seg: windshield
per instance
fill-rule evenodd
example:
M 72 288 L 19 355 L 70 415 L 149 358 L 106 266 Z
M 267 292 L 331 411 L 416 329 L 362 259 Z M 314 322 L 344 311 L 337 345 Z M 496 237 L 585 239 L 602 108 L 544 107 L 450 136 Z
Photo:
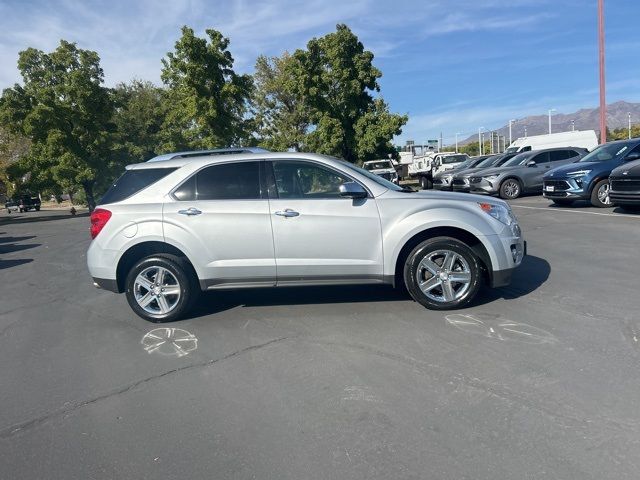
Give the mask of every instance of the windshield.
M 588 154 L 583 157 L 578 161 L 579 163 L 586 162 L 601 162 L 620 158 L 625 155 L 634 144 L 629 142 L 621 143 L 616 142 L 616 143 L 605 144 L 598 147 Z
M 517 153 L 519 147 L 515 146 L 514 147 L 510 147 L 506 149 L 504 153 Z
M 509 166 L 524 165 L 526 162 L 531 156 L 531 154 L 527 153 L 522 153 L 517 155 L 516 155 L 502 164 L 501 166 L 505 167 Z
M 449 164 L 458 163 L 467 159 L 467 157 L 463 155 L 454 155 L 450 156 L 446 156 L 441 158 L 442 165 L 443 164 Z
M 487 158 L 486 158 L 476 165 L 476 167 L 480 168 L 481 167 L 487 167 L 491 165 L 499 158 L 501 157 L 497 156 L 491 156 Z
M 364 164 L 364 168 L 367 170 L 371 170 L 386 169 L 393 168 L 393 167 L 390 161 L 381 161 L 377 162 L 368 162 Z
M 371 173 L 365 169 L 340 159 L 340 163 L 345 167 L 362 175 L 366 177 L 370 180 L 388 189 L 396 191 L 404 191 L 404 188 L 391 182 L 386 180 L 383 178 Z

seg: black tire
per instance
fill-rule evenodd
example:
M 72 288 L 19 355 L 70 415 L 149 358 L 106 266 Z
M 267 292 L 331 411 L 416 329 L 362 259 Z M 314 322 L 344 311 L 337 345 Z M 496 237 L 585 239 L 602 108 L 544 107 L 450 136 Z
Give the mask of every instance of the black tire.
M 561 199 L 552 199 L 552 201 L 555 205 L 560 206 L 569 206 L 573 204 L 574 202 L 574 200 Z
M 40 206 L 36 206 L 35 209 L 36 211 L 40 211 Z
M 404 268 L 404 283 L 413 299 L 427 308 L 434 310 L 446 310 L 462 308 L 474 299 L 477 294 L 482 282 L 482 275 L 480 261 L 468 245 L 454 238 L 448 237 L 437 237 L 424 241 L 416 246 L 407 257 Z M 453 252 L 466 263 L 466 267 L 462 262 L 455 261 L 454 268 L 459 268 L 458 272 L 452 269 L 451 273 L 468 273 L 469 280 L 468 285 L 447 280 L 448 275 L 435 274 L 421 265 L 422 260 L 433 258 L 432 262 L 443 270 L 445 254 L 441 256 L 443 262 L 437 263 L 441 252 Z M 440 286 L 436 285 L 426 294 L 420 287 L 418 278 L 424 279 L 426 284 L 428 280 L 437 278 Z M 445 282 L 449 284 L 455 296 L 460 295 L 449 302 L 445 298 Z M 441 297 L 439 300 L 430 297 Z
M 592 206 L 599 208 L 609 208 L 615 206 L 610 200 L 608 195 L 609 185 L 608 179 L 604 179 L 597 182 L 593 188 L 591 194 L 590 201 Z M 607 192 L 605 202 L 600 198 L 599 193 L 601 189 L 605 189 Z
M 196 301 L 200 293 L 200 288 L 195 273 L 190 265 L 179 257 L 167 254 L 158 254 L 141 259 L 128 272 L 125 283 L 127 301 L 134 312 L 143 319 L 156 323 L 171 322 L 179 319 L 186 315 Z M 169 271 L 177 282 L 180 293 L 179 298 L 167 313 L 152 313 L 144 309 L 137 301 L 135 286 L 138 275 L 142 272 L 153 267 L 160 267 Z M 150 309 L 155 305 L 159 311 L 161 305 L 155 300 L 151 300 Z
M 518 179 L 514 178 L 507 178 L 500 184 L 499 194 L 502 199 L 507 199 L 509 200 L 518 198 L 522 193 L 522 184 Z
M 421 189 L 425 190 L 428 189 L 432 189 L 433 185 L 432 180 L 427 177 L 421 176 L 420 179 L 420 185 Z

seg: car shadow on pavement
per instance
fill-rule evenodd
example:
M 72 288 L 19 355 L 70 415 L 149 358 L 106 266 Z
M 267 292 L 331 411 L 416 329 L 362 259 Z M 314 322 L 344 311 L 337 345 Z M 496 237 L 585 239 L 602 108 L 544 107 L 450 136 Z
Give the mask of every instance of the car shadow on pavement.
M 11 243 L 9 244 L 0 244 L 0 254 L 6 254 L 38 247 L 42 245 L 38 243 L 28 244 L 19 244 Z
M 0 270 L 2 270 L 29 263 L 33 262 L 33 259 L 24 259 L 6 260 L 0 259 Z
M 13 243 L 31 239 L 36 237 L 35 235 L 31 235 L 29 236 L 14 237 L 12 236 L 4 237 L 0 236 L 0 244 L 5 243 Z
M 515 299 L 526 295 L 534 291 L 544 284 L 550 275 L 551 269 L 550 264 L 545 260 L 539 257 L 528 255 L 523 259 L 522 265 L 513 272 L 511 284 L 507 286 L 492 289 L 484 287 L 474 302 L 472 302 L 472 306 L 484 305 L 500 298 L 505 299 Z
M 265 288 L 215 291 L 204 292 L 196 305 L 187 318 L 194 318 L 218 313 L 241 306 L 249 307 L 306 305 L 319 304 L 358 303 L 412 301 L 405 289 L 394 288 L 389 285 L 341 285 L 339 286 L 313 286 Z
M 44 216 L 35 214 L 29 215 L 24 214 L 20 216 L 7 216 L 0 218 L 0 225 L 16 224 L 37 222 L 56 221 L 54 220 L 68 219 L 78 217 L 88 217 L 90 213 L 86 212 L 81 213 L 77 213 L 76 215 L 72 215 L 69 213 L 58 215 L 50 215 Z

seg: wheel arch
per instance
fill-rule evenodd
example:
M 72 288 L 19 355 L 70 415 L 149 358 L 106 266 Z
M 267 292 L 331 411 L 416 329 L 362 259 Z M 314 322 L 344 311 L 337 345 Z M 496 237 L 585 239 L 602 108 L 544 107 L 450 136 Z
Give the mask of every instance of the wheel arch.
M 431 238 L 440 237 L 444 236 L 454 238 L 463 242 L 470 247 L 480 260 L 483 278 L 484 281 L 490 283 L 493 270 L 490 256 L 484 244 L 477 236 L 467 230 L 458 227 L 442 226 L 438 226 L 423 230 L 415 234 L 406 241 L 400 251 L 395 261 L 395 266 L 393 280 L 395 286 L 400 286 L 404 284 L 404 265 L 411 251 L 420 243 Z
M 150 255 L 161 254 L 173 255 L 182 259 L 190 269 L 192 274 L 197 277 L 195 270 L 192 263 L 187 256 L 178 248 L 168 243 L 159 241 L 146 241 L 132 245 L 126 250 L 120 258 L 116 270 L 116 278 L 118 293 L 123 293 L 125 290 L 125 282 L 127 274 L 137 261 Z

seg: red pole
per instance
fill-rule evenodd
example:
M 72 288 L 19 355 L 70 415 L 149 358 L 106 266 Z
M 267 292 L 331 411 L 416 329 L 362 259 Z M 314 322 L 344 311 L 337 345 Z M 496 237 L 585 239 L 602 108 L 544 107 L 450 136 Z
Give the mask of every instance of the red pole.
M 605 87 L 605 54 L 604 31 L 604 0 L 598 0 L 598 26 L 599 48 L 599 78 L 600 100 L 600 142 L 601 144 L 606 142 L 606 110 Z

